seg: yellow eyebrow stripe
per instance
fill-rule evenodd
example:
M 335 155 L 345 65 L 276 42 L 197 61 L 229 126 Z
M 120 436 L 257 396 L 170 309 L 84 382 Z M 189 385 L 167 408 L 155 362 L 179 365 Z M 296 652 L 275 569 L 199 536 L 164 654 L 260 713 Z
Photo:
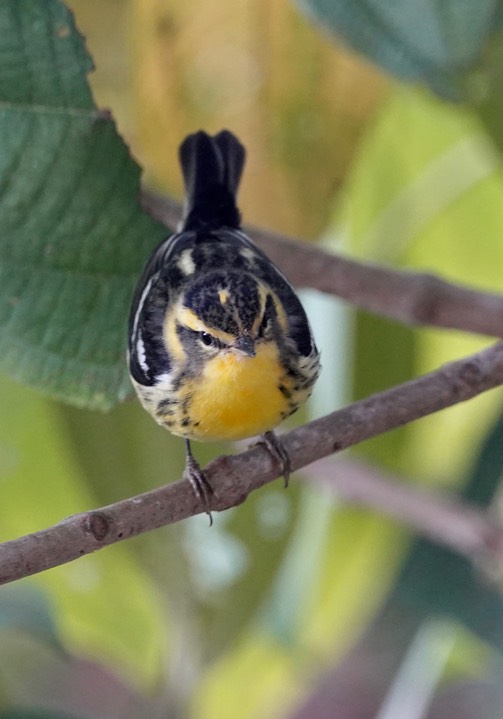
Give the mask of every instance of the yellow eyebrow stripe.
M 275 292 L 271 290 L 271 295 L 273 300 L 277 315 L 279 323 L 284 332 L 287 333 L 288 331 L 288 321 L 283 305 L 278 297 Z
M 205 326 L 193 311 L 188 308 L 184 307 L 180 307 L 176 312 L 176 317 L 178 322 L 192 330 L 197 332 L 202 331 L 206 331 L 207 328 Z
M 257 288 L 259 295 L 259 301 L 260 311 L 257 316 L 253 324 L 252 331 L 255 335 L 258 333 L 258 330 L 263 318 L 264 313 L 268 295 L 269 294 L 263 285 L 257 283 Z
M 186 357 L 185 351 L 176 331 L 176 308 L 172 307 L 167 313 L 164 326 L 164 341 L 169 355 L 178 363 L 183 363 Z
M 186 307 L 180 307 L 176 313 L 176 318 L 180 324 L 195 332 L 206 332 L 226 344 L 232 343 L 236 338 L 232 335 L 212 327 L 207 326 L 192 310 Z
M 258 314 L 253 326 L 253 332 L 256 334 L 261 323 L 269 295 L 271 296 L 279 323 L 284 332 L 288 332 L 288 320 L 283 306 L 277 294 L 270 288 L 266 288 L 259 284 L 258 289 L 262 312 Z

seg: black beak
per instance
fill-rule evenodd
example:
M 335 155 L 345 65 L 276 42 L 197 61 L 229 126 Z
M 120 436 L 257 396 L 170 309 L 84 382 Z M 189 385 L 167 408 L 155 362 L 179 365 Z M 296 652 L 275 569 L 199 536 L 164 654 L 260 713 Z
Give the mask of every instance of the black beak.
M 248 336 L 243 336 L 238 338 L 233 347 L 246 355 L 250 357 L 255 357 L 256 354 L 255 349 L 255 344 L 253 340 Z

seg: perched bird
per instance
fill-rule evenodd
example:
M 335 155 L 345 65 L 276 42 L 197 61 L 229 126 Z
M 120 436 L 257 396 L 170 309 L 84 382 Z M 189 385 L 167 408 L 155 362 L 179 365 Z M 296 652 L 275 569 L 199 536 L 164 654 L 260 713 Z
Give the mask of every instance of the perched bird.
M 209 499 L 212 489 L 191 452 L 190 441 L 236 440 L 259 435 L 281 466 L 287 485 L 291 464 L 283 445 L 271 430 L 292 413 L 309 397 L 319 372 L 319 356 L 304 309 L 291 285 L 267 257 L 241 230 L 236 196 L 245 160 L 245 148 L 231 132 L 225 130 L 212 137 L 201 131 L 188 136 L 180 146 L 179 154 L 186 190 L 185 213 L 178 232 L 161 243 L 148 260 L 133 297 L 129 327 L 129 368 L 132 381 L 141 403 L 154 419 L 174 434 L 186 438 L 186 475 L 209 515 Z

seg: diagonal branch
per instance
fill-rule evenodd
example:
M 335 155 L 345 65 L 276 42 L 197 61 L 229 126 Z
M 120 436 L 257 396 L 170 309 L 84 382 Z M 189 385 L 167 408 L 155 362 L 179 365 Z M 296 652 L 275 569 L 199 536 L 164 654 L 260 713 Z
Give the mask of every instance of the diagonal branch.
M 360 401 L 292 431 L 282 437 L 291 459 L 293 469 L 297 470 L 321 458 L 404 424 L 475 396 L 503 383 L 503 341 L 476 354 L 449 364 L 438 370 Z M 196 501 L 188 481 L 180 481 L 102 508 L 70 517 L 50 528 L 0 544 L 0 585 L 70 561 L 108 545 L 165 525 L 176 522 L 203 511 Z M 208 479 L 219 495 L 212 498 L 211 507 L 215 512 L 242 503 L 250 492 L 275 479 L 280 470 L 264 446 L 258 445 L 236 456 L 216 458 L 205 470 Z M 495 526 L 487 516 L 467 513 L 459 521 L 475 522 L 471 531 L 480 538 L 480 549 L 499 556 L 503 550 L 503 530 Z M 375 506 L 384 511 L 386 507 L 368 481 L 361 501 L 368 506 Z M 407 513 L 395 506 L 393 515 L 427 532 L 426 522 L 417 517 L 413 524 Z M 473 548 L 460 541 L 455 544 L 458 551 L 473 554 Z M 431 494 L 431 512 L 439 510 L 438 498 Z M 438 538 L 443 537 L 444 544 L 453 545 L 438 525 Z M 417 502 L 413 493 L 409 501 Z
M 369 506 L 435 542 L 467 556 L 478 562 L 493 559 L 495 553 L 500 554 L 498 567 L 503 559 L 503 527 L 480 508 L 467 504 L 455 496 L 412 484 L 359 460 L 333 456 L 319 460 L 304 471 L 304 476 L 316 486 L 320 486 L 336 497 L 341 497 L 348 503 L 364 507 Z M 494 564 L 489 561 L 488 565 L 494 569 Z
M 280 268 L 294 285 L 314 288 L 326 293 L 333 294 L 370 312 L 382 315 L 406 324 L 421 325 L 432 325 L 503 338 L 503 296 L 493 293 L 480 291 L 448 282 L 428 273 L 412 273 L 357 261 L 330 253 L 310 244 L 297 241 L 279 234 L 247 226 L 246 231 Z M 144 208 L 170 228 L 176 227 L 181 215 L 181 206 L 173 200 L 144 191 L 142 201 Z

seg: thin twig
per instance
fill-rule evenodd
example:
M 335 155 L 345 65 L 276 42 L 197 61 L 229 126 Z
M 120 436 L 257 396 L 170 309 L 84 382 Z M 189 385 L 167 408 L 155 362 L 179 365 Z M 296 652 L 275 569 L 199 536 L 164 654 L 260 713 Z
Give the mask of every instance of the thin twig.
M 293 470 L 297 470 L 315 461 L 396 427 L 470 398 L 503 383 L 503 341 L 485 350 L 449 364 L 434 372 L 372 396 L 294 430 L 281 436 L 291 460 Z M 73 516 L 50 528 L 0 544 L 0 585 L 67 562 L 111 544 L 159 527 L 176 522 L 204 511 L 195 498 L 189 482 L 180 481 L 99 509 Z M 236 456 L 216 458 L 205 470 L 207 478 L 217 492 L 211 502 L 211 509 L 216 512 L 239 504 L 254 490 L 278 477 L 280 469 L 268 451 L 259 444 Z M 498 555 L 503 550 L 503 533 L 487 518 L 487 534 L 481 537 L 481 546 Z M 362 502 L 382 508 L 382 502 L 370 491 L 367 483 Z M 401 516 L 406 524 L 411 517 L 397 507 L 395 516 Z M 459 552 L 467 552 L 466 545 L 460 543 L 456 547 Z M 422 522 L 416 517 L 416 527 Z
M 335 295 L 375 314 L 380 314 L 406 324 L 419 325 L 430 325 L 497 337 L 503 337 L 503 296 L 454 284 L 428 273 L 413 273 L 357 261 L 327 252 L 318 247 L 275 233 L 248 226 L 246 230 L 295 286 L 311 287 L 326 293 Z M 181 206 L 173 200 L 144 191 L 142 195 L 142 204 L 153 216 L 171 228 L 176 227 L 181 215 Z
M 323 486 L 330 493 L 352 504 L 365 507 L 369 506 L 435 542 L 477 561 L 485 559 L 489 553 L 503 550 L 503 526 L 484 511 L 461 501 L 457 497 L 407 482 L 355 458 L 327 457 L 316 462 L 304 471 L 304 476 L 317 486 Z

